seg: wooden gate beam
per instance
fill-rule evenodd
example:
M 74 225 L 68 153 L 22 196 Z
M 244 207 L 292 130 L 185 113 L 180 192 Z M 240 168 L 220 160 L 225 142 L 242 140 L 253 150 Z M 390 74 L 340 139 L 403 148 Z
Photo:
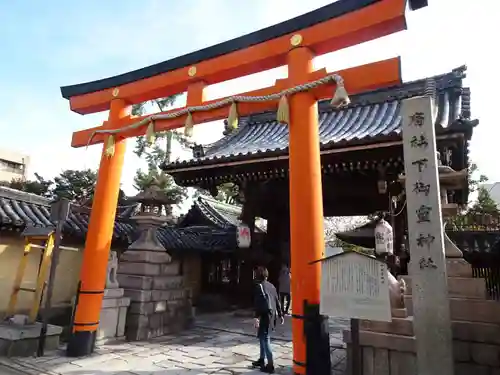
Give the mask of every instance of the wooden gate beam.
M 374 89 L 401 84 L 401 65 L 400 58 L 389 59 L 343 70 L 337 73 L 345 79 L 345 86 L 349 94 L 354 94 Z M 71 145 L 76 148 L 95 144 L 102 143 L 106 136 L 105 134 L 93 134 L 98 130 L 122 128 L 149 116 L 131 117 L 124 118 L 120 123 L 108 124 L 107 120 L 100 126 L 74 132 Z M 264 101 L 257 103 L 238 103 L 238 112 L 240 116 L 246 116 L 251 114 L 275 109 L 278 105 L 277 101 Z M 224 107 L 209 111 L 197 112 L 192 113 L 193 121 L 197 124 L 224 119 L 228 114 L 228 108 Z M 244 93 L 238 95 L 251 96 L 270 95 L 293 86 L 288 79 L 279 79 L 273 86 Z M 159 132 L 184 127 L 186 116 L 161 120 L 155 120 L 155 131 Z M 332 85 L 321 85 L 310 91 L 316 100 L 330 99 L 333 95 Z M 140 127 L 129 131 L 124 131 L 119 134 L 120 139 L 144 135 L 147 127 Z M 330 74 L 324 69 L 320 69 L 309 74 L 309 79 L 303 83 L 315 81 Z M 220 98 L 212 101 L 200 101 L 192 105 L 204 105 L 220 101 Z M 160 115 L 176 112 L 181 109 L 178 108 L 156 114 Z M 197 85 L 194 82 L 191 86 Z
M 134 104 L 187 91 L 187 87 L 192 82 L 201 80 L 210 85 L 286 65 L 287 54 L 290 49 L 290 39 L 299 31 L 302 38 L 301 45 L 309 49 L 317 56 L 339 50 L 388 35 L 406 29 L 405 12 L 406 0 L 341 0 L 321 8 L 290 20 L 220 44 L 145 68 L 101 80 L 61 88 L 62 97 L 70 100 L 71 110 L 81 114 L 88 114 L 110 109 L 110 101 L 118 97 L 130 104 Z

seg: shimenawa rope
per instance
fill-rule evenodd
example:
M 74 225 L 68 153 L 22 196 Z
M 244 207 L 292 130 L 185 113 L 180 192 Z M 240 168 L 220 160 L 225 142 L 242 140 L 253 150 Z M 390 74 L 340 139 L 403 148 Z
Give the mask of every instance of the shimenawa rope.
M 281 123 L 289 123 L 289 113 L 288 96 L 297 93 L 306 91 L 328 83 L 332 81 L 336 82 L 336 89 L 333 97 L 331 101 L 331 105 L 338 108 L 349 104 L 350 100 L 344 86 L 344 80 L 339 74 L 331 74 L 320 79 L 290 88 L 284 90 L 278 93 L 260 96 L 246 96 L 238 95 L 229 97 L 209 104 L 184 108 L 177 111 L 163 114 L 154 114 L 128 126 L 118 129 L 95 130 L 89 138 L 87 146 L 91 143 L 93 138 L 98 134 L 109 134 L 106 144 L 106 153 L 109 157 L 114 154 L 115 135 L 127 131 L 136 129 L 147 125 L 146 138 L 149 143 L 153 143 L 155 139 L 155 131 L 154 124 L 155 120 L 160 120 L 171 119 L 187 115 L 185 126 L 185 135 L 191 137 L 194 125 L 192 117 L 192 113 L 216 109 L 230 105 L 228 120 L 228 128 L 235 129 L 238 125 L 237 103 L 261 102 L 279 100 L 277 115 L 277 121 Z

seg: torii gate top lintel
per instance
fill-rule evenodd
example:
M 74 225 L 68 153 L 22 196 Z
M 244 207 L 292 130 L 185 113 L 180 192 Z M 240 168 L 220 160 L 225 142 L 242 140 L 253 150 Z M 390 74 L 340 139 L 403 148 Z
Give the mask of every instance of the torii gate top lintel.
M 61 87 L 62 96 L 70 101 L 71 110 L 81 114 L 88 114 L 110 109 L 110 101 L 116 98 L 116 94 L 128 103 L 133 104 L 186 91 L 192 82 L 201 81 L 208 85 L 217 83 L 281 66 L 286 64 L 286 56 L 291 47 L 291 39 L 297 32 L 301 38 L 300 45 L 309 48 L 316 56 L 351 46 L 402 30 L 406 28 L 405 15 L 406 0 L 341 0 L 295 18 L 223 43 L 140 69 L 112 77 L 75 85 Z M 410 4 L 415 8 L 427 0 L 410 0 Z M 72 145 L 78 147 L 82 145 Z

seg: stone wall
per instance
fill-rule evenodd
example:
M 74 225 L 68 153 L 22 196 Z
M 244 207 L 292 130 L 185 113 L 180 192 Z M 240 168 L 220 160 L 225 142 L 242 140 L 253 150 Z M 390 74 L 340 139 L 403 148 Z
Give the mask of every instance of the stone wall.
M 448 287 L 450 308 L 452 324 L 453 346 L 456 375 L 500 375 L 500 302 L 486 299 L 485 280 L 478 278 L 472 278 L 471 266 L 463 259 L 447 259 Z M 405 297 L 406 313 L 397 317 L 393 316 L 392 322 L 379 322 L 363 320 L 360 323 L 360 344 L 362 348 L 362 375 L 417 375 L 415 339 L 413 328 L 411 285 L 411 278 L 406 278 L 408 288 Z M 350 331 L 344 331 L 344 340 L 348 346 L 348 361 L 350 360 L 351 342 Z

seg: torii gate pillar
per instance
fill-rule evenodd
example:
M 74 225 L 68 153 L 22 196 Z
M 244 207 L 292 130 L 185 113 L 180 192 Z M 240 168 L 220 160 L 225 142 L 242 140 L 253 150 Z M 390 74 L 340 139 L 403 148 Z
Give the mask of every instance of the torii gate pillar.
M 310 373 L 319 375 L 330 374 L 330 356 L 328 332 L 323 329 L 323 320 L 319 313 L 321 272 L 320 263 L 309 264 L 323 257 L 324 249 L 323 204 L 317 104 L 315 97 L 309 92 L 302 92 L 293 95 L 290 100 L 289 148 L 290 183 L 290 218 L 291 270 L 293 281 L 292 285 L 293 313 L 292 317 L 294 373 L 299 374 Z M 293 86 L 307 80 L 308 75 L 313 71 L 313 54 L 307 47 L 298 47 L 291 50 L 288 55 L 288 78 Z
M 73 325 L 73 331 L 67 346 L 67 355 L 71 357 L 78 357 L 91 354 L 94 348 L 105 285 L 108 260 L 113 232 L 122 171 L 126 147 L 126 139 L 116 139 L 113 155 L 109 156 L 105 154 L 106 147 L 104 143 L 100 164 L 86 239 L 80 276 L 80 280 Z M 128 116 L 130 108 L 123 99 L 115 99 L 110 102 L 109 123 L 117 124 L 124 118 Z

